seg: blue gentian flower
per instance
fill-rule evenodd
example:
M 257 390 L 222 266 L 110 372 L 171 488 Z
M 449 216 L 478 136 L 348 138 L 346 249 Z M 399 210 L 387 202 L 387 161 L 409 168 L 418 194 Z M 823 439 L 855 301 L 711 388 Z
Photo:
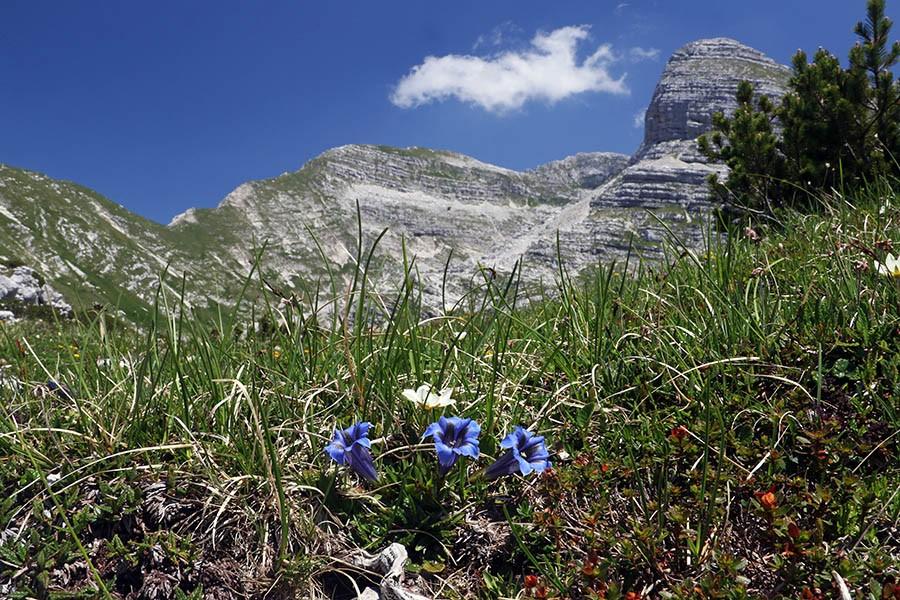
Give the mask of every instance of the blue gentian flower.
M 501 448 L 506 448 L 508 451 L 487 468 L 485 474 L 488 479 L 493 479 L 519 471 L 523 475 L 527 475 L 533 472 L 539 473 L 550 467 L 549 454 L 545 444 L 545 438 L 534 434 L 524 429 L 518 425 L 511 434 L 506 436 L 500 443 Z
M 377 481 L 377 473 L 375 469 L 370 449 L 370 441 L 367 436 L 372 424 L 367 422 L 358 422 L 352 426 L 342 430 L 336 429 L 330 444 L 325 449 L 326 453 L 338 464 L 348 466 L 360 476 L 365 479 L 371 481 Z
M 69 387 L 52 379 L 47 382 L 46 386 L 49 391 L 56 394 L 56 395 L 65 400 L 74 400 L 74 395 Z
M 456 417 L 447 417 L 441 416 L 439 421 L 431 424 L 424 433 L 423 437 L 430 437 L 434 439 L 441 475 L 445 475 L 455 463 L 459 456 L 468 456 L 476 460 L 479 455 L 479 442 L 478 437 L 481 430 L 480 426 L 472 419 Z

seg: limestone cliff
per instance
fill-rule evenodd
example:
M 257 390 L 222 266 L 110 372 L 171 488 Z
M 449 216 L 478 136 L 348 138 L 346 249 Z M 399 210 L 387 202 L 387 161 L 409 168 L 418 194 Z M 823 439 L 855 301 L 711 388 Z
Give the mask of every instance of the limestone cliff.
M 697 149 L 696 138 L 711 128 L 712 115 L 716 112 L 733 113 L 737 106 L 735 97 L 740 80 L 751 81 L 758 93 L 777 99 L 785 93 L 790 71 L 758 51 L 728 38 L 713 38 L 689 43 L 674 53 L 667 63 L 645 115 L 645 135 L 642 145 L 623 169 L 582 200 L 575 220 L 560 224 L 560 237 L 568 251 L 565 256 L 576 268 L 602 260 L 621 257 L 633 240 L 636 247 L 650 254 L 656 252 L 668 228 L 687 244 L 697 245 L 702 242 L 703 228 L 696 225 L 711 207 L 707 180 L 710 173 L 724 173 L 724 166 L 709 164 Z M 538 238 L 527 251 L 539 261 L 547 259 L 554 249 L 550 241 Z M 623 244 L 624 231 L 633 234 L 629 244 Z M 661 218 L 664 226 L 647 211 Z
M 714 38 L 690 43 L 675 52 L 668 62 L 654 93 L 645 116 L 645 138 L 629 166 L 621 172 L 617 180 L 594 198 L 594 206 L 615 204 L 653 206 L 672 204 L 689 207 L 697 203 L 705 203 L 709 198 L 706 180 L 709 173 L 721 171 L 722 167 L 708 165 L 697 149 L 696 138 L 711 129 L 712 115 L 717 112 L 733 113 L 737 106 L 735 98 L 738 84 L 743 80 L 751 82 L 758 93 L 777 99 L 784 94 L 790 71 L 758 51 L 729 38 Z

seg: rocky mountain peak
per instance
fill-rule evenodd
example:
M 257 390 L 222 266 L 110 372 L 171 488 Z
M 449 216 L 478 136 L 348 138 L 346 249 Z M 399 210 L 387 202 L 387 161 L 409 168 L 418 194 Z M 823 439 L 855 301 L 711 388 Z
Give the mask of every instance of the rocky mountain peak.
M 645 117 L 645 137 L 638 158 L 654 145 L 667 141 L 693 139 L 710 129 L 712 114 L 719 111 L 730 113 L 736 108 L 735 94 L 738 83 L 742 80 L 750 81 L 759 93 L 774 97 L 783 96 L 790 73 L 788 68 L 777 63 L 762 52 L 729 38 L 712 38 L 692 42 L 677 50 L 669 60 L 657 86 Z
M 715 37 L 696 40 L 686 44 L 674 52 L 670 59 L 670 63 L 697 57 L 734 59 L 739 58 L 743 60 L 754 61 L 770 65 L 778 65 L 774 61 L 762 52 L 731 38 L 725 37 Z
M 699 247 L 703 244 L 701 223 L 712 207 L 708 183 L 709 174 L 725 174 L 726 166 L 719 164 L 710 164 L 699 151 L 696 138 L 711 128 L 713 114 L 720 111 L 730 115 L 737 106 L 736 94 L 739 81 L 750 80 L 758 92 L 777 99 L 785 93 L 790 71 L 761 52 L 729 38 L 702 39 L 688 44 L 674 53 L 667 63 L 645 115 L 645 138 L 640 148 L 625 166 L 593 190 L 585 191 L 581 200 L 562 211 L 560 216 L 538 235 L 533 235 L 526 254 L 535 262 L 552 262 L 557 246 L 547 232 L 559 231 L 560 247 L 566 250 L 565 258 L 574 270 L 593 263 L 598 256 L 617 257 L 635 247 L 647 257 L 659 251 L 661 241 L 674 233 L 682 243 Z
M 415 255 L 426 305 L 437 308 L 462 296 L 484 265 L 503 272 L 525 256 L 524 278 L 547 283 L 557 275 L 560 255 L 572 272 L 621 257 L 635 249 L 648 256 L 659 252 L 661 240 L 672 230 L 687 244 L 700 244 L 697 223 L 711 207 L 707 177 L 725 168 L 707 163 L 697 150 L 696 137 L 709 129 L 714 111 L 733 112 L 738 82 L 749 79 L 761 94 L 783 95 L 790 71 L 752 48 L 724 37 L 688 43 L 669 59 L 646 113 L 646 138 L 635 156 L 603 152 L 581 153 L 522 172 L 496 166 L 459 153 L 425 148 L 353 144 L 327 150 L 294 172 L 241 184 L 215 208 L 189 209 L 166 227 L 142 219 L 90 190 L 19 169 L 0 166 L 0 251 L 40 270 L 69 298 L 100 300 L 120 306 L 132 316 L 150 314 L 160 271 L 167 270 L 166 292 L 177 298 L 184 274 L 188 301 L 201 308 L 228 305 L 241 293 L 242 283 L 265 246 L 259 268 L 268 281 L 288 291 L 320 287 L 337 272 L 344 276 L 352 268 L 359 215 L 366 246 L 380 238 L 374 289 L 389 290 L 401 279 L 404 265 L 398 257 Z M 0 280 L 0 298 L 23 296 L 11 276 Z

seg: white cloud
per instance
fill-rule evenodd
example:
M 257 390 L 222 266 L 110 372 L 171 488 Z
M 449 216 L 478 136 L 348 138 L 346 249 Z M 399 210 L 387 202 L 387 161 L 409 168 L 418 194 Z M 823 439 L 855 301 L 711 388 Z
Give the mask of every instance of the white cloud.
M 390 97 L 391 101 L 399 107 L 408 108 L 452 98 L 479 106 L 489 111 L 500 113 L 520 108 L 529 100 L 542 100 L 552 104 L 572 95 L 588 92 L 602 92 L 626 95 L 629 91 L 624 81 L 625 75 L 615 78 L 609 72 L 609 66 L 617 60 L 609 44 L 600 45 L 592 54 L 579 63 L 576 50 L 579 43 L 588 38 L 588 26 L 568 26 L 546 33 L 539 32 L 534 36 L 528 49 L 520 52 L 507 51 L 488 58 L 466 55 L 428 56 L 399 81 Z
M 480 34 L 472 48 L 473 51 L 483 47 L 498 47 L 504 44 L 508 39 L 517 37 L 523 31 L 510 21 L 507 21 L 495 27 L 489 34 Z
M 621 15 L 624 11 L 630 4 L 631 3 L 624 2 L 620 2 L 616 7 L 614 11 L 616 15 Z
M 637 129 L 643 128 L 645 123 L 645 118 L 646 112 L 645 110 L 641 110 L 634 115 L 633 120 L 633 127 Z
M 659 56 L 660 50 L 656 48 L 644 48 L 637 46 L 639 47 L 634 47 L 629 50 L 629 56 L 632 62 L 638 62 L 646 60 L 656 60 Z

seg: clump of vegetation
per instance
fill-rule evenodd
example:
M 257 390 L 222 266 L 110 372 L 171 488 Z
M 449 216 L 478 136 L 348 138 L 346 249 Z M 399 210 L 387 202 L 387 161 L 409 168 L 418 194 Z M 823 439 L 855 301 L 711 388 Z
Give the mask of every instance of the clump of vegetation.
M 0 447 L 0 591 L 10 597 L 303 597 L 350 597 L 381 580 L 354 562 L 363 550 L 374 554 L 396 541 L 410 553 L 403 584 L 429 596 L 455 598 L 833 597 L 839 580 L 858 597 L 890 598 L 900 579 L 900 409 L 900 279 L 895 277 L 900 215 L 895 188 L 885 179 L 851 196 L 822 198 L 823 215 L 781 208 L 778 228 L 765 221 L 711 240 L 702 254 L 672 243 L 664 262 L 609 265 L 583 281 L 559 274 L 557 291 L 525 306 L 517 277 L 491 276 L 442 316 L 425 317 L 413 273 L 389 296 L 371 289 L 361 266 L 351 290 L 332 299 L 279 299 L 261 287 L 256 313 L 269 326 L 250 328 L 234 312 L 209 323 L 161 292 L 160 311 L 140 328 L 108 330 L 102 312 L 75 321 L 20 323 L 0 327 Z M 329 327 L 313 315 L 316 306 L 339 306 Z
M 771 211 L 773 206 L 789 205 L 811 206 L 817 202 L 820 193 L 854 188 L 883 176 L 896 177 L 900 172 L 900 81 L 894 81 L 893 70 L 900 58 L 900 42 L 890 42 L 892 21 L 885 16 L 885 0 L 867 0 L 867 19 L 854 27 L 860 41 L 849 51 L 848 67 L 844 68 L 833 54 L 821 47 L 810 62 L 802 50 L 793 58 L 793 72 L 786 94 L 778 104 L 764 96 L 754 99 L 753 87 L 745 81 L 740 85 L 737 96 L 738 108 L 733 116 L 714 115 L 714 131 L 699 138 L 700 150 L 711 159 L 723 162 L 731 169 L 726 183 L 713 176 L 711 182 L 714 190 L 729 205 Z
M 50 321 L 56 320 L 62 318 L 56 310 L 50 304 L 40 304 L 28 303 L 18 300 L 0 300 L 0 310 L 12 312 L 18 318 L 34 320 L 39 319 Z
M 20 259 L 16 258 L 3 257 L 0 261 L 0 265 L 9 269 L 13 269 L 18 267 L 25 266 L 25 262 Z

